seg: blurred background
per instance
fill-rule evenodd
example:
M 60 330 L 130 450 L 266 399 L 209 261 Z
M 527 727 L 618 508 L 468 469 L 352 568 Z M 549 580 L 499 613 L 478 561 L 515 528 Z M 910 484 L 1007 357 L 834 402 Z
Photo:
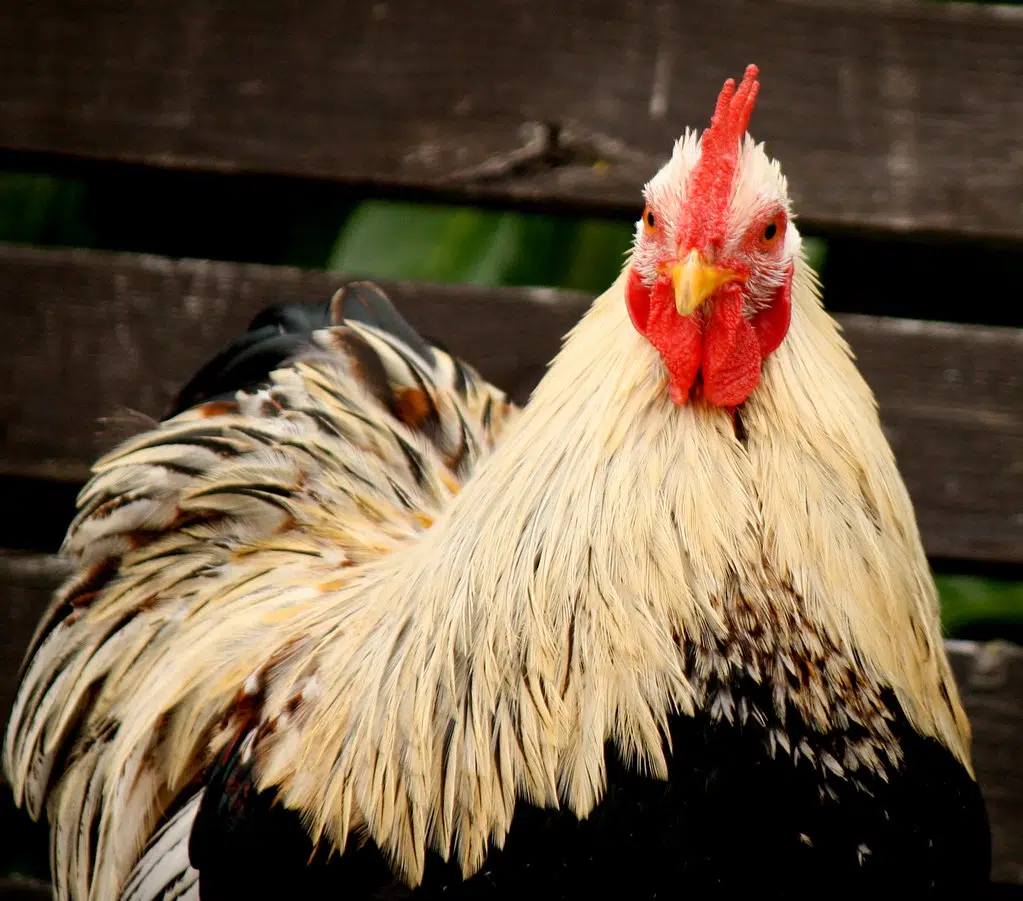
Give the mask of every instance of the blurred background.
M 541 286 L 597 295 L 617 276 L 639 211 L 638 188 L 670 153 L 670 142 L 687 124 L 701 128 L 718 84 L 750 61 L 760 62 L 763 94 L 750 131 L 778 155 L 792 185 L 811 259 L 821 275 L 826 305 L 834 312 L 999 327 L 1023 327 L 1023 278 L 1020 131 L 1020 4 L 971 4 L 911 3 L 696 3 L 688 14 L 681 3 L 568 3 L 564 31 L 551 37 L 513 3 L 495 2 L 488 20 L 475 19 L 459 39 L 464 4 L 433 4 L 419 49 L 386 36 L 389 25 L 423 3 L 309 4 L 301 14 L 264 2 L 229 9 L 225 4 L 147 2 L 134 7 L 112 3 L 0 4 L 0 242 L 10 248 L 75 249 L 266 265 L 352 277 L 483 286 Z M 950 638 L 1023 642 L 1023 582 L 1019 558 L 934 556 L 945 627 Z M 387 117 L 413 115 L 386 86 L 424 82 L 423 108 L 440 104 L 428 79 L 445 66 L 471 81 L 453 115 L 480 157 L 455 166 L 460 153 L 417 121 L 418 153 L 437 153 L 451 178 L 418 188 L 431 162 L 398 153 L 373 176 L 373 154 L 386 143 Z M 15 473 L 0 476 L 3 510 L 45 510 L 46 516 L 9 517 L 0 528 L 0 547 L 22 554 L 51 554 L 59 548 L 80 483 Z M 0 872 L 46 873 L 40 832 L 15 844 L 0 843 Z M 838 98 L 882 99 L 880 114 L 836 108 L 836 127 L 816 116 L 829 90 Z M 179 108 L 163 95 L 196 99 L 188 81 L 198 70 L 222 100 L 204 108 Z M 666 52 L 657 37 L 695 31 L 688 44 L 699 78 L 687 84 L 687 62 Z M 548 149 L 530 156 L 531 132 L 516 137 L 509 152 L 494 135 L 527 118 Z M 510 87 L 522 71 L 551 96 L 549 105 L 519 100 Z M 349 97 L 351 72 L 369 72 L 380 89 L 370 99 Z M 362 162 L 349 173 L 333 170 L 332 148 L 344 144 Z M 577 78 L 550 68 L 562 45 L 567 59 L 586 61 Z M 971 75 L 1018 105 L 998 108 L 978 93 Z M 62 41 L 93 48 L 89 63 L 61 53 Z M 878 135 L 849 126 L 878 120 L 888 152 L 872 147 Z M 545 41 L 538 60 L 502 48 Z M 419 69 L 409 61 L 434 41 L 445 45 Z M 277 135 L 264 119 L 260 98 L 287 128 Z M 0 827 L 24 829 L 3 800 Z M 611 188 L 595 187 L 601 167 L 612 167 Z M 307 148 L 301 143 L 318 130 L 330 136 Z M 21 302 L 11 288 L 0 287 L 10 308 Z M 117 108 L 135 111 L 112 129 Z M 547 121 L 547 108 L 563 111 L 565 120 Z M 271 150 L 245 144 L 261 134 Z M 687 97 L 668 101 L 666 83 Z M 956 118 L 978 108 L 976 123 Z M 24 98 L 47 101 L 37 111 Z M 331 124 L 341 107 L 345 126 Z M 606 50 L 606 66 L 590 58 Z M 9 346 L 26 336 L 6 334 Z

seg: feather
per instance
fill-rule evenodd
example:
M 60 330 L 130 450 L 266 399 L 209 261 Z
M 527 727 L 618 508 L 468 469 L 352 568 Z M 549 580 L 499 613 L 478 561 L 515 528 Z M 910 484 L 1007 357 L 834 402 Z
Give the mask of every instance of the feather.
M 132 869 L 121 895 L 122 901 L 199 901 L 198 886 L 198 871 L 191 867 L 189 856 L 189 837 L 202 800 L 202 792 L 198 791 L 154 833 L 141 857 Z
M 123 882 L 163 803 L 203 765 L 202 744 L 247 672 L 222 676 L 223 700 L 185 717 L 183 703 L 200 682 L 182 688 L 179 697 L 158 690 L 159 674 L 181 667 L 182 659 L 166 654 L 176 640 L 213 616 L 239 614 L 256 629 L 260 621 L 297 615 L 276 593 L 282 569 L 269 563 L 255 570 L 245 562 L 249 556 L 309 560 L 323 585 L 336 582 L 339 569 L 369 562 L 423 530 L 477 459 L 512 421 L 515 411 L 501 393 L 445 354 L 401 342 L 408 335 L 376 298 L 376 315 L 313 332 L 287 350 L 307 360 L 273 372 L 229 404 L 211 402 L 206 394 L 224 392 L 225 380 L 204 391 L 198 379 L 185 393 L 200 403 L 125 443 L 97 462 L 63 549 L 81 568 L 55 599 L 34 644 L 5 739 L 4 767 L 17 797 L 37 818 L 46 800 L 56 823 L 52 858 L 58 898 L 108 897 Z M 229 352 L 242 354 L 245 372 L 252 373 L 251 359 L 279 351 L 276 344 L 263 348 L 265 322 L 256 321 L 257 330 Z M 423 392 L 432 411 L 428 423 L 399 416 L 402 392 Z M 362 382 L 366 353 L 378 360 L 387 396 Z M 171 717 L 135 716 L 124 704 L 141 697 Z M 186 873 L 165 892 L 194 893 L 193 878 Z M 313 604 L 324 592 L 303 588 L 304 566 L 294 588 Z M 194 672 L 202 681 L 209 671 L 196 654 Z M 174 739 L 169 750 L 155 741 L 163 729 Z M 212 642 L 201 645 L 217 657 L 225 652 Z M 292 316 L 294 330 L 310 322 Z M 357 366 L 353 346 L 363 355 Z
M 791 323 L 740 411 L 669 400 L 665 367 L 655 348 L 630 324 L 625 295 L 632 259 L 571 332 L 523 412 L 467 365 L 416 335 L 378 288 L 350 285 L 321 313 L 273 310 L 186 387 L 174 416 L 99 460 L 64 546 L 80 570 L 55 599 L 36 638 L 6 736 L 3 762 L 17 799 L 51 817 L 54 879 L 58 899 L 195 897 L 197 869 L 215 879 L 234 822 L 297 816 L 309 856 L 337 854 L 350 880 L 372 853 L 379 853 L 389 876 L 412 888 L 426 881 L 431 852 L 468 880 L 508 841 L 523 803 L 584 823 L 617 815 L 608 795 L 635 776 L 692 783 L 682 762 L 701 755 L 679 723 L 700 722 L 707 736 L 742 736 L 744 753 L 808 775 L 814 806 L 895 780 L 904 761 L 906 731 L 938 747 L 970 779 L 969 729 L 941 643 L 937 601 L 907 492 L 881 429 L 874 400 L 820 295 L 791 223 L 784 237 L 791 260 Z M 729 215 L 745 225 L 767 191 L 787 202 L 781 171 L 748 139 L 738 146 Z M 700 152 L 688 135 L 648 191 L 675 200 Z M 666 815 L 673 836 L 684 819 L 675 808 Z M 626 823 L 611 830 L 635 842 Z M 885 855 L 874 842 L 871 867 Z

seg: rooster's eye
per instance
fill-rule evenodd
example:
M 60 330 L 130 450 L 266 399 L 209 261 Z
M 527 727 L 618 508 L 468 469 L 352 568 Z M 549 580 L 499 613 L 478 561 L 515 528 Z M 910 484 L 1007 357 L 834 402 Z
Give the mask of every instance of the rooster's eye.
M 764 225 L 759 235 L 758 245 L 760 251 L 765 252 L 771 250 L 776 244 L 783 233 L 785 226 L 784 214 L 778 214 L 767 221 Z
M 644 210 L 643 216 L 643 220 L 647 230 L 654 230 L 658 224 L 654 213 L 648 205 Z

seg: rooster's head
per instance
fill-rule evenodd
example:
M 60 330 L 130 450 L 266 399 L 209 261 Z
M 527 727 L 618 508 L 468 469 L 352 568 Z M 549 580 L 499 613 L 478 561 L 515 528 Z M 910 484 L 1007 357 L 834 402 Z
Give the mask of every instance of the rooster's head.
M 672 158 L 644 189 L 646 205 L 637 229 L 627 285 L 627 304 L 632 323 L 659 353 L 667 370 L 671 400 L 680 405 L 696 394 L 715 406 L 733 408 L 746 400 L 759 381 L 763 362 L 782 343 L 789 326 L 794 262 L 800 252 L 800 237 L 791 222 L 786 184 L 778 166 L 745 133 L 759 87 L 756 67 L 750 64 L 738 89 L 730 78 L 721 90 L 710 126 L 699 139 L 690 131 L 677 143 Z

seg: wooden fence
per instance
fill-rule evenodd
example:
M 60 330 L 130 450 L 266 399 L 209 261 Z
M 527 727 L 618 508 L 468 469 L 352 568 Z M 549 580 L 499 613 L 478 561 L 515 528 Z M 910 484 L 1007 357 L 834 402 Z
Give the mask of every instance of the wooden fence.
M 79 172 L 147 168 L 350 186 L 371 195 L 468 199 L 494 205 L 635 217 L 642 184 L 657 170 L 684 125 L 702 126 L 722 79 L 757 61 L 764 85 L 752 131 L 784 165 L 804 231 L 942 244 L 951 271 L 966 241 L 1018 246 L 1023 238 L 1023 8 L 930 3 L 578 0 L 572 3 L 399 0 L 294 3 L 143 0 L 42 1 L 9 6 L 0 22 L 0 158 L 8 167 Z M 135 414 L 157 415 L 182 380 L 265 305 L 285 299 L 325 299 L 344 279 L 320 271 L 0 244 L 0 489 L 6 494 L 0 572 L 0 719 L 6 721 L 22 652 L 64 565 L 55 556 L 18 550 L 17 537 L 51 497 L 65 496 L 84 481 L 91 461 L 133 426 Z M 910 304 L 914 319 L 847 314 L 840 317 L 870 384 L 913 497 L 928 553 L 966 569 L 1023 565 L 1023 329 L 926 321 L 950 299 L 922 296 Z M 543 289 L 492 289 L 404 283 L 391 286 L 403 312 L 522 400 L 589 298 Z M 1023 781 L 1016 761 L 1023 752 L 1023 651 L 1010 644 L 950 643 L 974 731 L 977 766 L 993 819 L 996 880 L 1023 885 Z M 1014 288 L 975 272 L 963 306 L 1018 302 Z M 885 278 L 868 278 L 873 312 L 886 310 Z M 0 897 L 25 897 L 39 886 L 8 883 Z

